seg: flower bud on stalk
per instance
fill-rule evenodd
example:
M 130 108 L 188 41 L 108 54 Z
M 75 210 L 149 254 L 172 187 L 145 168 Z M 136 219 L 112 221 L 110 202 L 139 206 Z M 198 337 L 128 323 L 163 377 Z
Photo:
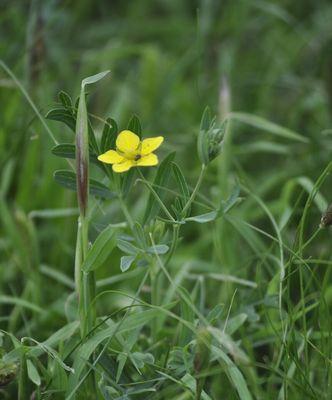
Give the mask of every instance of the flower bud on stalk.
M 216 117 L 212 117 L 210 110 L 208 107 L 204 110 L 201 121 L 200 130 L 198 138 L 197 147 L 199 158 L 203 165 L 207 165 L 215 158 L 219 155 L 222 149 L 224 137 L 227 125 L 227 118 L 221 124 L 217 124 Z

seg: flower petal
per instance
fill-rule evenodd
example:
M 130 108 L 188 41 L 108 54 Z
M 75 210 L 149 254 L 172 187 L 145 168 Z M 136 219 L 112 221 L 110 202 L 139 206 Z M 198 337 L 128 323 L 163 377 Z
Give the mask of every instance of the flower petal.
M 124 161 L 124 157 L 119 154 L 114 150 L 110 150 L 98 156 L 98 160 L 105 163 L 109 164 L 122 163 L 120 162 Z
M 141 155 L 143 155 L 143 156 L 151 153 L 155 150 L 161 145 L 164 140 L 165 139 L 161 136 L 157 137 L 155 137 L 144 139 L 142 142 L 141 151 Z
M 125 160 L 125 161 L 121 163 L 113 164 L 112 168 L 114 172 L 120 173 L 123 172 L 128 171 L 134 164 L 135 163 L 131 160 Z
M 138 148 L 140 142 L 140 138 L 134 133 L 128 130 L 123 130 L 125 131 L 120 132 L 116 140 L 116 146 L 119 150 L 125 154 L 132 153 Z
M 145 156 L 144 156 L 136 162 L 136 165 L 139 166 L 153 166 L 158 164 L 158 156 L 152 153 Z

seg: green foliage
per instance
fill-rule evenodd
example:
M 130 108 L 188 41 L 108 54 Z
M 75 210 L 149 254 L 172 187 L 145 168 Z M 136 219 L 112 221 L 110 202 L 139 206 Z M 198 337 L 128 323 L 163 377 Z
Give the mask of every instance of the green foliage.
M 331 399 L 331 232 L 325 223 L 331 201 L 331 57 L 330 53 L 332 7 L 330 1 L 310 2 L 263 1 L 243 2 L 131 2 L 87 1 L 58 4 L 51 1 L 11 2 L 2 8 L 0 30 L 0 98 L 1 102 L 0 151 L 0 396 L 9 399 L 134 399 L 277 400 Z M 117 174 L 96 158 L 102 153 L 115 148 L 117 134 L 128 128 L 143 138 L 162 135 L 166 139 L 158 152 L 159 166 Z M 88 237 L 84 256 L 77 231 L 78 220 L 75 130 L 80 101 L 86 103 L 87 113 L 83 113 L 89 178 Z M 110 67 L 112 76 L 80 92 L 82 78 L 84 86 L 105 77 L 105 73 L 92 75 Z M 81 299 L 86 300 L 83 314 L 79 306 Z M 79 298 L 77 284 L 84 286 Z M 79 273 L 75 274 L 75 252 Z

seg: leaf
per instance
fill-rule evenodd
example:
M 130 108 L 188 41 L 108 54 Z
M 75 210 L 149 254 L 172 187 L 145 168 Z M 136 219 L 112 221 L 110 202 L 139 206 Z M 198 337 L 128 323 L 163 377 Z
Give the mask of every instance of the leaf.
M 117 243 L 117 247 L 125 253 L 130 255 L 134 255 L 136 256 L 140 251 L 141 250 L 127 241 L 120 238 L 118 238 Z
M 133 115 L 130 120 L 128 124 L 127 129 L 133 132 L 139 136 L 141 139 L 142 137 L 142 131 L 141 124 L 139 118 L 135 115 Z
M 124 320 L 118 323 L 112 323 L 112 325 L 96 333 L 83 344 L 78 350 L 75 357 L 73 367 L 76 373 L 70 375 L 67 395 L 65 399 L 72 399 L 74 394 L 77 389 L 77 385 L 80 379 L 81 374 L 89 359 L 94 350 L 96 349 L 99 344 L 106 340 L 111 340 L 115 333 L 119 334 L 127 332 L 134 329 L 141 328 L 152 320 L 160 315 L 160 311 L 156 309 L 146 310 L 143 312 L 136 312 L 131 314 Z
M 218 304 L 214 306 L 212 310 L 210 310 L 206 318 L 207 320 L 211 325 L 219 319 L 223 313 L 224 307 L 222 304 Z
M 59 157 L 75 159 L 75 146 L 74 144 L 70 144 L 64 143 L 62 144 L 56 145 L 56 146 L 52 148 L 52 153 L 57 156 Z
M 240 192 L 240 186 L 238 185 L 236 185 L 233 190 L 229 197 L 226 201 L 222 202 L 221 207 L 221 212 L 225 214 L 231 210 L 241 199 L 239 198 Z
M 143 368 L 145 364 L 154 364 L 154 358 L 152 354 L 151 353 L 147 353 L 135 352 L 131 354 L 130 353 L 130 358 L 133 363 L 138 371 Z
M 58 97 L 63 106 L 70 111 L 71 111 L 73 106 L 72 103 L 71 97 L 64 91 L 60 91 L 58 95 Z
M 193 376 L 188 373 L 181 378 L 181 381 L 185 386 L 187 388 L 194 394 L 196 393 L 196 380 Z M 209 397 L 205 391 L 202 391 L 201 396 L 200 398 L 203 400 L 212 400 L 210 396 Z
M 35 384 L 35 385 L 40 386 L 41 382 L 40 376 L 38 372 L 38 371 L 34 365 L 31 360 L 27 359 L 26 363 L 27 367 L 27 371 L 29 379 Z
M 134 179 L 136 173 L 135 169 L 132 169 L 126 173 L 122 180 L 121 190 L 122 192 L 123 197 L 126 197 L 129 193 L 133 185 Z
M 45 118 L 48 119 L 57 121 L 62 122 L 68 126 L 75 133 L 76 119 L 70 111 L 64 108 L 56 108 L 51 110 L 46 114 Z
M 74 172 L 67 170 L 57 170 L 54 174 L 54 179 L 57 183 L 66 188 L 71 190 L 76 191 L 77 186 L 76 181 L 76 175 Z M 105 185 L 93 179 L 90 179 L 89 186 L 90 194 L 101 198 L 108 199 L 112 199 L 116 197 L 116 194 L 108 189 Z
M 101 266 L 106 260 L 114 249 L 116 245 L 116 239 L 114 230 L 114 226 L 109 225 L 100 233 L 95 241 L 89 250 L 85 259 L 82 265 L 82 270 L 87 273 L 91 271 L 95 270 Z
M 134 224 L 133 229 L 134 236 L 136 237 L 139 244 L 142 249 L 145 249 L 147 246 L 146 236 L 143 228 L 140 223 L 136 221 Z
M 181 312 L 180 313 L 181 319 L 187 321 L 192 324 L 194 324 L 195 317 L 193 309 L 193 300 L 190 293 L 183 287 L 178 286 L 178 291 L 181 296 L 180 303 L 180 308 Z M 184 324 L 180 324 L 179 340 L 178 338 L 179 345 L 184 347 L 188 343 L 189 343 L 192 338 L 193 333 L 191 329 Z
M 209 150 L 208 135 L 208 131 L 210 127 L 212 122 L 212 118 L 210 108 L 206 107 L 202 115 L 198 137 L 197 144 L 197 150 L 199 158 L 202 164 L 207 165 L 209 162 Z
M 59 354 L 52 348 L 46 344 L 46 340 L 45 342 L 39 342 L 36 340 L 30 337 L 23 337 L 21 340 L 22 344 L 26 341 L 30 341 L 36 344 L 36 346 L 32 347 L 31 351 L 32 353 L 38 348 L 44 352 L 46 353 L 60 365 L 63 369 L 72 373 L 74 373 L 74 370 L 63 362 Z
M 166 254 L 169 250 L 169 246 L 162 244 L 158 245 L 156 245 L 152 246 L 147 249 L 147 252 L 151 254 Z
M 263 118 L 258 116 L 240 112 L 233 112 L 228 116 L 233 119 L 247 124 L 259 129 L 261 129 L 276 135 L 279 136 L 284 137 L 288 139 L 299 141 L 308 144 L 309 140 L 301 135 L 289 129 L 269 121 Z
M 64 158 L 75 159 L 76 157 L 76 148 L 74 144 L 64 143 L 62 143 L 52 148 L 52 153 L 56 156 Z M 101 164 L 100 163 L 95 155 L 90 152 L 89 157 L 90 161 L 94 163 L 99 166 Z
M 128 256 L 122 256 L 120 262 L 120 268 L 122 272 L 124 272 L 128 270 L 133 262 L 135 260 L 136 256 L 132 255 Z
M 178 165 L 174 162 L 172 162 L 172 168 L 175 178 L 176 181 L 181 193 L 181 195 L 180 202 L 183 209 L 185 205 L 186 204 L 190 197 L 190 192 L 185 178 L 181 170 Z M 188 209 L 186 213 L 186 215 L 190 214 L 190 209 Z
M 163 199 L 165 194 L 161 187 L 165 186 L 169 179 L 171 170 L 170 166 L 175 156 L 175 152 L 168 155 L 160 164 L 153 184 L 153 188 L 160 198 Z M 143 220 L 145 224 L 157 215 L 160 209 L 160 206 L 156 200 L 152 193 L 150 193 L 147 203 L 145 214 Z
M 70 288 L 71 289 L 75 289 L 75 282 L 69 277 L 61 271 L 58 269 L 52 268 L 46 265 L 41 265 L 40 268 L 40 272 L 47 276 L 64 285 Z
M 116 136 L 118 131 L 118 129 L 117 124 L 115 120 L 111 118 L 107 118 L 105 123 L 104 126 L 102 134 L 101 143 L 100 148 L 101 146 L 101 152 L 103 153 L 115 147 Z
M 237 331 L 244 323 L 247 319 L 247 314 L 243 313 L 237 315 L 236 316 L 229 319 L 225 328 L 225 332 L 230 335 L 231 335 Z
M 110 73 L 110 70 L 106 70 L 106 71 L 101 72 L 97 74 L 90 76 L 82 80 L 81 86 L 83 89 L 86 85 L 95 83 L 102 79 L 108 74 Z
M 208 213 L 207 213 L 196 216 L 186 218 L 185 220 L 191 222 L 205 223 L 210 222 L 216 220 L 219 215 L 217 211 L 213 211 Z
M 4 295 L 0 295 L 0 304 L 10 304 L 24 308 L 29 309 L 32 311 L 39 313 L 42 313 L 44 310 L 37 305 L 26 300 L 25 299 L 12 296 Z
M 245 380 L 241 372 L 233 362 L 230 357 L 226 354 L 218 347 L 211 345 L 211 351 L 217 359 L 221 359 L 225 363 L 227 375 L 228 375 L 230 380 L 236 389 L 238 393 L 241 400 L 252 400 L 252 397 L 249 391 Z
M 256 141 L 252 143 L 246 143 L 235 153 L 238 154 L 246 154 L 244 155 L 260 152 L 268 153 L 285 155 L 286 154 L 290 154 L 291 150 L 288 145 L 277 143 L 270 141 L 265 140 L 265 141 L 261 140 L 263 141 Z

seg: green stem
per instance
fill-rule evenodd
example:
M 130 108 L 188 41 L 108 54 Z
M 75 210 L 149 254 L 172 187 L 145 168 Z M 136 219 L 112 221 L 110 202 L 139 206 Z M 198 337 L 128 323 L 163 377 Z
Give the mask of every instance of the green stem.
M 164 264 L 166 266 L 167 266 L 171 259 L 176 249 L 179 236 L 180 226 L 181 225 L 174 225 L 173 228 L 173 234 L 171 246 L 166 260 Z
M 28 384 L 27 380 L 26 361 L 26 357 L 24 353 L 20 358 L 20 368 L 18 382 L 18 400 L 25 400 L 29 397 L 27 384 Z
M 188 210 L 195 198 L 197 194 L 203 180 L 205 174 L 206 168 L 207 167 L 203 164 L 202 163 L 200 174 L 197 181 L 196 185 L 189 199 L 185 205 L 182 212 L 183 212 L 184 215 L 187 210 Z
M 82 302 L 83 297 L 82 276 L 81 272 L 82 260 L 82 250 L 81 229 L 81 225 L 80 220 L 78 220 L 77 237 L 76 243 L 75 258 L 75 289 L 77 294 L 79 306 L 80 327 L 81 335 L 83 339 L 85 335 L 84 328 L 85 312 L 84 314 L 83 300 Z
M 82 292 L 82 308 L 84 312 L 83 321 L 83 331 L 85 336 L 91 331 L 95 323 L 96 318 L 95 303 L 92 301 L 95 295 L 95 276 L 93 272 L 86 273 L 81 270 Z M 80 216 L 81 226 L 81 235 L 82 257 L 82 261 L 84 261 L 87 255 L 89 248 L 88 232 L 89 226 L 89 221 L 87 217 L 83 215 Z
M 119 194 L 119 197 L 118 197 L 121 208 L 126 219 L 131 230 L 133 232 L 134 222 L 130 214 L 126 204 L 125 203 L 121 194 Z
M 151 304 L 154 306 L 158 306 L 159 303 L 158 298 L 158 274 L 157 267 L 155 263 L 154 262 L 151 266 L 150 271 L 150 276 L 151 298 Z M 155 318 L 152 320 L 151 329 L 151 335 L 153 339 L 153 343 L 156 343 L 157 339 L 158 324 L 158 320 L 159 319 Z
M 175 221 L 175 220 L 162 201 L 159 196 L 153 188 L 151 184 L 147 181 L 141 171 L 138 168 L 138 171 L 141 177 L 142 181 L 149 189 L 155 198 L 158 202 L 165 213 L 171 221 Z

